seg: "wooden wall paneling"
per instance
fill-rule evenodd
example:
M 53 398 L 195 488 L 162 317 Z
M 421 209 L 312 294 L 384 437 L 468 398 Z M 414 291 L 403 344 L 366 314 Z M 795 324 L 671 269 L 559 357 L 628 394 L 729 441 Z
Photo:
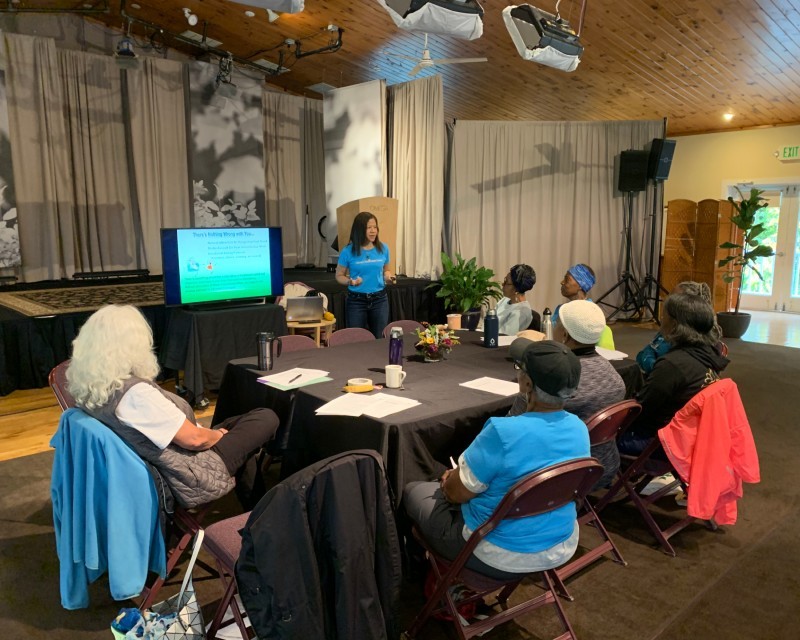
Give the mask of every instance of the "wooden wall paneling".
M 576 72 L 566 73 L 519 58 L 500 15 L 505 3 L 485 1 L 484 35 L 474 42 L 433 35 L 429 43 L 432 57 L 489 57 L 489 63 L 439 66 L 421 73 L 418 78 L 440 73 L 443 79 L 445 119 L 574 121 L 659 119 L 669 116 L 669 135 L 675 135 L 762 126 L 800 123 L 800 37 L 798 0 L 680 0 L 646 3 L 639 0 L 595 0 L 588 4 L 581 39 L 586 51 Z M 418 57 L 422 49 L 422 35 L 400 30 L 376 1 L 322 0 L 307 1 L 303 13 L 282 15 L 270 24 L 264 10 L 224 0 L 139 0 L 126 3 L 126 13 L 178 34 L 190 29 L 202 35 L 205 23 L 208 36 L 222 42 L 218 49 L 252 61 L 264 58 L 275 63 L 287 39 L 302 41 L 305 52 L 325 45 L 331 34 L 323 29 L 330 23 L 345 29 L 341 51 L 300 58 L 287 57 L 288 73 L 267 77 L 267 83 L 295 94 L 322 97 L 306 88 L 321 81 L 339 87 L 385 78 L 389 85 L 408 81 L 413 62 L 388 57 L 386 51 Z M 124 27 L 119 2 L 111 2 L 109 13 L 86 17 L 118 30 Z M 153 32 L 133 24 L 137 51 L 142 55 L 160 55 L 147 47 Z M 217 58 L 165 37 L 167 45 L 215 64 Z M 67 11 L 82 5 L 74 0 L 48 0 L 47 7 Z M 190 8 L 201 21 L 190 28 L 181 8 Z M 575 2 L 561 6 L 562 14 L 577 20 Z M 728 109 L 737 117 L 727 124 L 720 116 Z M 22 12 L 30 3 L 20 3 L 7 13 Z M 251 19 L 244 16 L 246 9 L 255 13 Z
M 667 220 L 664 244 L 664 254 L 661 271 L 661 283 L 670 293 L 679 282 L 693 279 L 694 265 L 696 214 L 696 202 L 688 200 L 678 199 L 669 201 L 667 207 Z

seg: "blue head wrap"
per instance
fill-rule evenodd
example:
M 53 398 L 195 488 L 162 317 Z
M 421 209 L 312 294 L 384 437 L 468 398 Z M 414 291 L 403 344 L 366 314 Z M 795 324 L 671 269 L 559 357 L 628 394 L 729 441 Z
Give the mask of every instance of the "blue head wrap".
M 581 264 L 577 264 L 568 269 L 568 273 L 573 277 L 584 292 L 587 292 L 595 285 L 596 279 L 585 265 Z

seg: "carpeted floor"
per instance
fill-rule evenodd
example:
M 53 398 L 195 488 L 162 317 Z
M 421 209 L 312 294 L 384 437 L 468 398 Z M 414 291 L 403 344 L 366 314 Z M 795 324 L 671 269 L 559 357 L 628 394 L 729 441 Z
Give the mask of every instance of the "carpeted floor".
M 712 533 L 697 524 L 673 538 L 679 557 L 671 558 L 658 551 L 630 505 L 611 505 L 602 516 L 629 564 L 625 568 L 608 561 L 600 562 L 569 581 L 576 602 L 565 605 L 578 637 L 608 640 L 718 638 L 738 640 L 795 638 L 800 598 L 800 581 L 797 576 L 800 548 L 796 541 L 800 517 L 800 464 L 800 431 L 796 427 L 795 399 L 800 371 L 800 350 L 734 341 L 729 342 L 731 362 L 728 373 L 739 385 L 760 454 L 762 483 L 746 486 L 737 525 Z M 80 612 L 61 609 L 58 592 L 58 564 L 55 554 L 49 498 L 49 478 L 52 452 L 0 463 L 0 482 L 5 489 L 0 500 L 0 549 L 3 559 L 0 581 L 0 622 L 7 638 L 46 639 L 109 639 L 108 623 L 120 607 L 130 605 L 111 601 L 103 578 L 92 589 L 92 608 Z M 550 638 L 556 631 L 550 611 L 542 611 L 498 629 L 486 637 L 501 639 Z M 614 329 L 618 348 L 633 354 L 654 332 L 617 324 Z M 203 567 L 195 570 L 195 583 L 209 615 L 221 590 Z M 405 625 L 421 602 L 421 585 L 408 579 L 403 592 L 402 614 Z M 448 638 L 440 622 L 427 626 L 422 638 Z M 166 593 L 177 590 L 176 579 Z M 582 532 L 588 541 L 593 531 Z
M 0 293 L 0 305 L 12 309 L 29 317 L 53 314 L 73 313 L 84 311 L 93 311 L 106 304 L 134 304 L 140 307 L 164 304 L 163 284 L 159 282 L 144 282 L 146 283 L 123 284 L 105 286 L 83 286 L 68 288 L 59 288 Z

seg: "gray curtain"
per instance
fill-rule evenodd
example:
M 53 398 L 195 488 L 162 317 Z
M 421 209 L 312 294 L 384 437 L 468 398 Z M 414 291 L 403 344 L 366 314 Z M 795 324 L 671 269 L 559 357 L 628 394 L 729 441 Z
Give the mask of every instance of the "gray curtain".
M 266 225 L 283 227 L 284 267 L 292 267 L 299 263 L 325 264 L 326 248 L 317 231 L 317 226 L 325 211 L 324 161 L 322 151 L 322 101 L 268 91 L 263 93 L 264 119 L 264 138 L 266 201 Z
M 130 151 L 135 200 L 142 238 L 142 263 L 154 274 L 161 274 L 160 231 L 162 227 L 190 227 L 192 201 L 190 197 L 186 147 L 186 118 L 183 74 L 185 66 L 180 62 L 154 58 L 143 59 L 140 70 L 126 72 L 130 130 Z
M 654 138 L 663 136 L 663 124 L 661 120 L 605 122 L 507 122 L 457 121 L 452 129 L 447 220 L 448 241 L 451 250 L 493 269 L 499 283 L 512 265 L 522 262 L 529 264 L 537 271 L 537 283 L 528 298 L 539 312 L 546 306 L 552 308 L 562 301 L 559 284 L 568 266 L 583 261 L 595 270 L 598 282 L 590 294 L 596 299 L 616 282 L 623 264 L 623 221 L 628 199 L 616 190 L 616 168 L 621 150 L 641 149 Z M 633 195 L 633 264 L 636 276 L 643 277 L 646 258 L 644 231 L 652 209 L 651 190 Z
M 441 273 L 441 259 L 442 229 L 444 214 L 444 170 L 445 136 L 442 83 L 440 75 L 388 87 L 390 164 L 389 169 L 389 196 L 398 199 L 396 263 L 398 273 L 416 277 L 427 277 Z

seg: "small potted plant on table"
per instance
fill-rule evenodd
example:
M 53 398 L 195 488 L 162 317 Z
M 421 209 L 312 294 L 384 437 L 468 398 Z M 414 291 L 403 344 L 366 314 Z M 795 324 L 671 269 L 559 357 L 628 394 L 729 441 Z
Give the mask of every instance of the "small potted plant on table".
M 756 265 L 757 259 L 771 257 L 775 253 L 771 246 L 761 243 L 758 239 L 764 231 L 764 225 L 756 221 L 757 213 L 769 204 L 762 197 L 763 191 L 753 188 L 747 199 L 737 187 L 740 199 L 737 203 L 732 197 L 728 198 L 736 210 L 736 214 L 730 219 L 743 233 L 742 243 L 725 242 L 718 247 L 731 250 L 730 255 L 719 261 L 718 267 L 729 267 L 722 279 L 727 283 L 738 282 L 735 286 L 736 301 L 734 311 L 719 312 L 717 316 L 718 322 L 723 331 L 723 336 L 731 338 L 739 338 L 746 332 L 751 318 L 750 314 L 740 312 L 742 277 L 746 268 L 751 269 L 763 282 L 763 277 Z

